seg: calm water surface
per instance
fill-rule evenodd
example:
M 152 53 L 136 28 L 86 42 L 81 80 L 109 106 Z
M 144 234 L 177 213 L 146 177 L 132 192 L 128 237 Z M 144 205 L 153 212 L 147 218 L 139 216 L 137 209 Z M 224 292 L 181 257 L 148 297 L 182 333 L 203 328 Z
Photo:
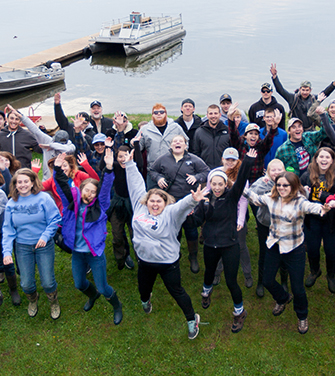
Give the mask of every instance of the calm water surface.
M 80 0 L 49 2 L 38 0 L 16 0 L 11 3 L 11 12 L 16 17 L 1 17 L 1 46 L 0 65 L 34 53 L 98 32 L 102 22 L 124 17 L 134 10 L 150 15 L 182 13 L 184 26 L 187 34 L 182 45 L 178 45 L 168 52 L 140 62 L 117 58 L 110 60 L 105 57 L 77 61 L 66 67 L 65 91 L 62 91 L 62 103 L 67 114 L 74 114 L 81 110 L 88 110 L 90 102 L 98 98 L 103 104 L 104 112 L 110 113 L 120 109 L 129 113 L 148 113 L 155 102 L 163 102 L 170 114 L 179 115 L 180 101 L 188 96 L 195 100 L 197 113 L 205 114 L 208 104 L 217 103 L 220 95 L 225 92 L 231 93 L 234 101 L 239 101 L 241 109 L 247 110 L 252 103 L 259 99 L 261 83 L 271 80 L 269 69 L 271 62 L 276 62 L 280 79 L 288 90 L 292 91 L 298 87 L 300 82 L 307 79 L 311 81 L 315 92 L 319 92 L 335 78 L 334 66 L 335 54 L 333 39 L 333 18 L 335 3 L 330 1 L 294 0 L 253 1 L 237 0 L 229 3 L 216 0 L 203 2 L 170 0 L 164 4 L 151 0 L 119 2 L 112 0 Z M 43 90 L 41 97 L 38 101 L 28 92 L 23 101 L 15 102 L 15 98 L 9 98 L 26 112 L 31 102 L 40 115 L 53 115 L 53 99 L 48 90 Z M 0 97 L 0 108 L 8 99 Z M 275 94 L 282 104 L 287 105 L 279 96 Z M 56 91 L 65 89 L 61 85 Z

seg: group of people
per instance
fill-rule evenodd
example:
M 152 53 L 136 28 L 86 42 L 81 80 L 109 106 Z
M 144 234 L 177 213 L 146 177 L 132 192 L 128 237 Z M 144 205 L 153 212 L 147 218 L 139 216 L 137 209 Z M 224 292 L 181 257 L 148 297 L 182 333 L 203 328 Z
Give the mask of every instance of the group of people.
M 199 241 L 203 246 L 205 268 L 201 297 L 202 308 L 209 309 L 215 285 L 220 283 L 222 271 L 233 301 L 232 333 L 241 332 L 247 315 L 237 277 L 240 263 L 247 288 L 254 286 L 247 240 L 248 203 L 256 220 L 259 245 L 258 276 L 256 293 L 261 299 L 266 288 L 276 302 L 272 314 L 278 317 L 292 300 L 298 319 L 298 332 L 304 335 L 308 330 L 308 303 L 305 287 L 312 287 L 320 275 L 320 249 L 322 240 L 326 256 L 328 290 L 335 294 L 335 251 L 332 245 L 335 239 L 335 100 L 329 103 L 327 111 L 319 104 L 335 90 L 335 81 L 315 97 L 311 92 L 311 82 L 303 81 L 296 93 L 289 93 L 279 82 L 276 65 L 270 67 L 274 88 L 288 103 L 290 110 L 287 126 L 284 108 L 273 96 L 273 85 L 267 82 L 261 85 L 261 99 L 249 108 L 249 119 L 227 93 L 220 96 L 219 103 L 208 106 L 206 117 L 195 116 L 195 103 L 190 97 L 181 102 L 181 116 L 175 120 L 168 118 L 166 108 L 160 103 L 153 105 L 151 121 L 138 124 L 138 130 L 133 128 L 126 113 L 117 110 L 112 120 L 103 116 L 102 104 L 96 100 L 90 104 L 90 114 L 81 111 L 70 121 L 63 112 L 59 92 L 54 99 L 55 118 L 60 128 L 52 138 L 43 126 L 39 127 L 8 104 L 6 115 L 0 111 L 0 213 L 2 244 L 0 260 L 0 283 L 7 277 L 13 304 L 21 304 L 14 264 L 19 275 L 21 287 L 29 302 L 28 313 L 33 318 L 38 312 L 38 295 L 35 277 L 35 264 L 39 271 L 41 283 L 50 303 L 52 319 L 59 319 L 61 312 L 54 269 L 55 244 L 72 255 L 72 271 L 75 287 L 88 297 L 84 310 L 89 311 L 102 294 L 113 307 L 115 325 L 120 324 L 123 318 L 122 305 L 114 289 L 108 283 L 105 250 L 108 219 L 112 228 L 114 254 L 119 270 L 136 266 L 129 252 L 132 243 L 138 267 L 138 286 L 144 313 L 151 314 L 153 285 L 159 273 L 169 292 L 183 311 L 188 324 L 188 339 L 195 339 L 199 332 L 200 315 L 194 311 L 191 299 L 181 284 L 180 265 L 182 229 L 185 233 L 191 272 L 196 274 L 200 270 L 198 261 Z M 31 160 L 31 150 L 43 153 L 43 180 L 39 180 L 40 160 Z M 304 282 L 306 251 L 310 267 L 310 273 Z M 91 270 L 95 285 L 86 278 Z M 126 224 L 131 238 L 129 243 L 125 230 Z M 275 276 L 280 269 L 281 284 Z M 292 295 L 288 289 L 289 275 Z M 4 300 L 0 291 L 0 306 Z

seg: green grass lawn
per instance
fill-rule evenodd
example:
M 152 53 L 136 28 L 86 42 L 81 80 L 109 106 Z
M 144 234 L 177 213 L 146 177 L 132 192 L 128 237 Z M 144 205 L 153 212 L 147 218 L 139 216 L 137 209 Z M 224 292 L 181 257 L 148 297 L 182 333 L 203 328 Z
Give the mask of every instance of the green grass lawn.
M 108 281 L 117 291 L 124 308 L 124 318 L 119 326 L 114 326 L 112 306 L 101 296 L 90 312 L 83 312 L 87 297 L 74 288 L 71 271 L 71 256 L 56 248 L 55 268 L 62 314 L 57 321 L 51 320 L 48 301 L 38 281 L 38 289 L 40 293 L 39 312 L 35 318 L 30 318 L 27 313 L 28 302 L 21 290 L 22 304 L 18 307 L 12 306 L 6 282 L 0 286 L 4 296 L 4 302 L 0 309 L 0 369 L 2 375 L 188 375 L 335 375 L 334 358 L 335 328 L 333 314 L 335 296 L 330 293 L 327 288 L 324 257 L 322 261 L 322 275 L 313 287 L 307 291 L 310 311 L 309 315 L 310 331 L 305 335 L 300 335 L 297 330 L 297 319 L 291 303 L 280 317 L 274 317 L 271 313 L 274 303 L 268 291 L 261 300 L 255 294 L 257 274 L 258 244 L 253 216 L 249 222 L 248 244 L 251 256 L 254 285 L 250 290 L 245 287 L 243 273 L 239 272 L 239 282 L 243 292 L 244 304 L 248 314 L 243 330 L 235 335 L 231 331 L 233 304 L 228 289 L 223 281 L 214 289 L 211 306 L 206 310 L 202 309 L 200 292 L 202 287 L 204 269 L 202 245 L 199 252 L 200 272 L 195 275 L 190 272 L 185 239 L 182 239 L 181 273 L 184 287 L 191 297 L 195 309 L 201 316 L 200 334 L 193 342 L 187 339 L 187 324 L 182 312 L 168 293 L 159 277 L 155 283 L 152 299 L 153 309 L 149 316 L 143 312 L 137 288 L 136 269 L 118 271 L 113 255 L 110 228 L 106 248 Z M 149 116 L 132 119 L 130 114 L 129 119 L 136 124 L 142 120 L 148 120 Z M 306 276 L 309 271 L 306 263 Z M 91 273 L 88 278 L 93 281 Z

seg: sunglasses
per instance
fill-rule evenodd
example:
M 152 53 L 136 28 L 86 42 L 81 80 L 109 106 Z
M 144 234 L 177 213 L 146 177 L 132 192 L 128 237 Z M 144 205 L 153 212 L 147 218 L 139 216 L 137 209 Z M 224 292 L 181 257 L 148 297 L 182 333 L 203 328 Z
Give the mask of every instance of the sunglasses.
M 261 92 L 264 93 L 270 93 L 271 91 L 270 90 L 262 89 Z
M 155 110 L 157 111 L 153 111 L 153 114 L 156 115 L 161 114 L 165 114 L 165 111 L 163 110 L 157 110 L 159 111 Z
M 286 188 L 290 186 L 290 184 L 275 184 L 277 185 L 275 186 L 280 188 L 281 187 Z

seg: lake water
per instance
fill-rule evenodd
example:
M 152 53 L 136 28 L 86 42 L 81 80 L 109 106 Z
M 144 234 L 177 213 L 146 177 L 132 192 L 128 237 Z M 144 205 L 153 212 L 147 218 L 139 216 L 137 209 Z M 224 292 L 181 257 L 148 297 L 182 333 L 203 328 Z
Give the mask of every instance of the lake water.
M 209 104 L 217 103 L 221 94 L 228 92 L 243 110 L 247 110 L 251 104 L 260 98 L 260 85 L 265 81 L 271 82 L 269 67 L 272 62 L 276 62 L 280 79 L 288 91 L 294 91 L 302 80 L 311 80 L 315 92 L 319 92 L 335 79 L 334 65 L 335 55 L 332 27 L 335 3 L 330 1 L 294 0 L 275 0 L 271 2 L 264 0 L 236 0 L 232 2 L 210 1 L 170 0 L 164 3 L 150 0 L 119 2 L 112 0 L 80 0 L 49 2 L 38 0 L 16 0 L 11 3 L 10 10 L 1 20 L 1 46 L 0 65 L 37 52 L 98 32 L 103 21 L 125 17 L 132 11 L 141 11 L 147 15 L 170 14 L 182 13 L 184 27 L 187 33 L 182 45 L 175 46 L 173 50 L 139 66 L 131 61 L 123 59 L 113 59 L 106 67 L 106 58 L 92 66 L 92 58 L 75 62 L 66 67 L 66 90 L 62 92 L 62 103 L 66 113 L 71 115 L 84 110 L 88 111 L 90 103 L 96 99 L 102 102 L 105 114 L 120 110 L 130 113 L 150 113 L 153 103 L 162 102 L 167 108 L 169 114 L 178 115 L 182 99 L 190 97 L 195 101 L 197 113 L 204 114 Z M 28 92 L 23 100 L 15 102 L 15 97 L 8 98 L 26 111 L 31 102 L 39 115 L 53 115 L 53 99 L 46 89 L 43 102 L 37 101 Z M 287 108 L 286 103 L 280 96 L 275 94 L 278 100 Z M 0 108 L 8 99 L 0 97 Z

